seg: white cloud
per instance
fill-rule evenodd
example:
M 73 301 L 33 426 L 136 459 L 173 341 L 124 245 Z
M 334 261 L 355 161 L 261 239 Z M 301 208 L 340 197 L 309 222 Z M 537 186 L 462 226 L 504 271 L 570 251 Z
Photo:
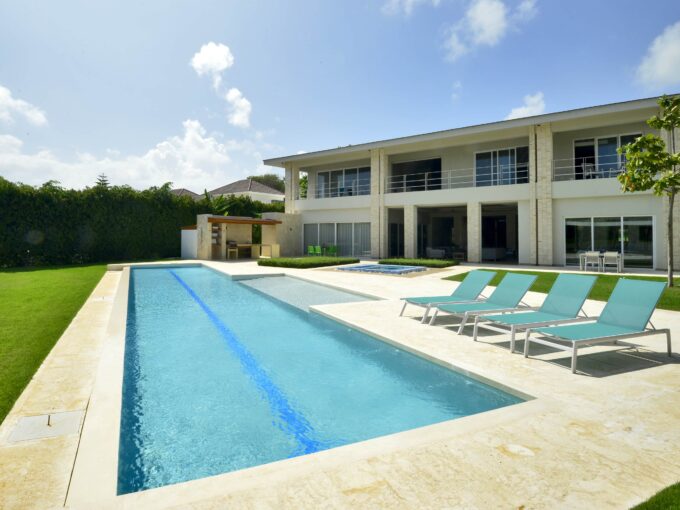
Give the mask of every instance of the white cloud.
M 447 60 L 454 61 L 471 51 L 476 46 L 495 46 L 503 39 L 511 28 L 516 28 L 519 24 L 527 22 L 536 15 L 536 0 L 524 0 L 513 10 L 509 8 L 503 0 L 471 0 L 462 19 L 449 27 L 444 45 Z
M 221 43 L 210 42 L 203 45 L 199 51 L 192 58 L 191 65 L 199 76 L 206 75 L 212 76 L 215 90 L 220 86 L 223 72 L 234 65 L 234 57 L 229 47 Z
M 250 101 L 244 97 L 242 93 L 236 88 L 230 88 L 226 94 L 225 97 L 230 106 L 230 111 L 228 115 L 228 119 L 231 124 L 238 127 L 246 128 L 250 126 L 250 116 L 252 108 Z
M 453 29 L 450 32 L 444 45 L 447 51 L 447 60 L 454 61 L 469 52 L 468 46 L 462 42 L 457 30 Z
M 532 95 L 530 94 L 523 97 L 523 105 L 512 109 L 506 119 L 507 120 L 537 115 L 541 114 L 545 112 L 545 104 L 543 91 Z
M 651 89 L 660 89 L 666 87 L 680 85 L 680 20 L 674 24 L 666 27 L 662 33 L 654 39 L 638 68 L 636 74 L 637 80 L 645 86 Z
M 461 82 L 462 81 L 458 80 L 453 83 L 452 88 L 452 92 L 451 97 L 453 101 L 459 99 L 463 87 Z
M 466 14 L 466 21 L 468 26 L 472 41 L 476 45 L 485 45 L 492 46 L 496 45 L 505 34 L 508 28 L 507 11 L 505 4 L 500 0 L 474 0 Z
M 440 3 L 440 0 L 386 0 L 382 7 L 382 13 L 390 15 L 403 14 L 408 16 L 413 12 L 414 8 L 420 5 L 427 4 L 437 7 Z
M 23 117 L 28 122 L 36 126 L 42 126 L 47 125 L 48 121 L 45 112 L 27 101 L 21 99 L 13 98 L 10 89 L 0 85 L 0 121 L 11 125 L 15 120 L 15 116 Z
M 65 187 L 80 188 L 92 186 L 100 173 L 105 173 L 112 184 L 127 184 L 139 189 L 171 182 L 174 187 L 184 187 L 197 192 L 217 187 L 263 170 L 261 149 L 273 149 L 264 142 L 245 139 L 219 140 L 216 135 L 208 134 L 198 120 L 186 120 L 183 124 L 183 132 L 162 141 L 141 155 L 129 155 L 122 158 L 117 151 L 107 150 L 105 156 L 100 158 L 88 153 L 77 153 L 73 161 L 62 160 L 46 149 L 32 154 L 22 150 L 22 141 L 12 135 L 0 135 L 0 175 L 8 180 L 38 185 L 50 180 L 57 180 Z
M 523 21 L 527 21 L 532 19 L 536 16 L 537 12 L 536 3 L 537 0 L 522 0 L 515 11 L 514 15 L 517 20 Z

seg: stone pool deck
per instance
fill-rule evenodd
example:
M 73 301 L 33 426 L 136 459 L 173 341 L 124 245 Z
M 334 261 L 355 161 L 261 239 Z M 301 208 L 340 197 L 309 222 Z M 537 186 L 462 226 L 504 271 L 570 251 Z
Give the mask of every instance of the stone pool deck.
M 480 342 L 473 342 L 468 327 L 464 336 L 455 335 L 452 320 L 443 318 L 435 328 L 419 324 L 419 308 L 408 308 L 404 317 L 398 318 L 402 296 L 449 293 L 454 285 L 441 277 L 470 269 L 470 265 L 405 277 L 343 272 L 325 269 L 297 270 L 258 267 L 254 262 L 226 263 L 208 262 L 209 266 L 233 275 L 282 273 L 383 298 L 379 301 L 318 306 L 315 310 L 426 357 L 535 397 L 518 405 L 263 466 L 115 498 L 102 498 L 100 508 L 495 508 L 628 508 L 680 479 L 680 313 L 658 310 L 652 318 L 657 328 L 671 327 L 675 343 L 673 359 L 666 357 L 664 335 L 640 338 L 637 348 L 605 346 L 584 349 L 579 358 L 580 375 L 570 374 L 568 354 L 534 346 L 535 356 L 529 359 L 508 352 L 508 335 L 484 332 Z M 69 487 L 80 438 L 80 425 L 107 427 L 107 423 L 89 423 L 87 411 L 106 337 L 113 300 L 122 273 L 107 272 L 0 427 L 0 508 L 84 508 L 69 500 Z M 61 436 L 26 439 L 16 433 L 23 417 L 52 414 L 54 420 L 67 411 L 78 418 Z M 588 300 L 585 309 L 589 315 L 597 315 L 604 303 Z M 525 301 L 538 306 L 545 295 L 530 293 Z M 91 486 L 93 499 L 100 488 Z

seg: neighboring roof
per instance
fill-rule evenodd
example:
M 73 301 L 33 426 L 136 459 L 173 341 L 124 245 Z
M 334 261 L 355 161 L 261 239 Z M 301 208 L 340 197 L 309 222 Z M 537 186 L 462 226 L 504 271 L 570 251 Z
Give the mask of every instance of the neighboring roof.
M 188 196 L 195 200 L 200 200 L 202 197 L 202 195 L 197 194 L 187 189 L 183 188 L 180 188 L 176 189 L 170 190 L 171 193 L 177 196 Z
M 254 192 L 263 193 L 274 194 L 283 196 L 285 194 L 280 191 L 252 179 L 243 179 L 215 189 L 209 192 L 212 195 L 223 195 L 246 192 L 250 191 Z
M 623 112 L 652 107 L 657 107 L 658 96 L 648 98 L 575 109 L 514 119 L 475 125 L 428 133 L 375 141 L 330 149 L 267 159 L 263 161 L 265 165 L 283 167 L 286 162 L 295 161 L 302 161 L 322 156 L 326 156 L 347 154 L 409 143 L 433 141 L 461 135 L 494 131 L 494 130 L 528 126 L 549 122 L 553 122 L 603 114 Z

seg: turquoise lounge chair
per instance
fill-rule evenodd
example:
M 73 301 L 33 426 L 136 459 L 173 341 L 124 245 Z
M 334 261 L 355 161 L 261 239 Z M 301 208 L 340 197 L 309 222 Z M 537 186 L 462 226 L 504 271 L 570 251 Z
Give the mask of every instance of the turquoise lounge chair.
M 585 324 L 575 324 L 527 329 L 524 351 L 524 356 L 528 358 L 530 342 L 533 342 L 571 352 L 572 357 L 571 364 L 572 373 L 576 372 L 578 351 L 579 347 L 611 342 L 615 343 L 619 340 L 655 334 L 666 333 L 668 354 L 671 357 L 671 337 L 669 329 L 656 329 L 651 325 L 650 318 L 665 288 L 665 282 L 625 279 L 621 278 L 618 282 L 600 316 L 590 319 L 596 321 Z M 534 331 L 544 338 L 529 338 Z M 647 330 L 648 322 L 652 327 Z
M 515 331 L 581 320 L 593 320 L 586 317 L 579 318 L 579 313 L 597 278 L 593 275 L 560 274 L 551 288 L 539 310 L 526 312 L 495 315 L 476 315 L 475 320 L 473 338 L 477 342 L 478 327 L 506 333 L 509 329 L 511 335 L 510 348 L 511 352 L 515 353 Z
M 478 301 L 481 294 L 485 288 L 496 274 L 496 272 L 480 270 L 474 270 L 469 272 L 460 284 L 456 287 L 451 295 L 445 296 L 433 296 L 413 297 L 401 298 L 405 301 L 399 316 L 402 316 L 407 305 L 410 304 L 426 308 L 420 323 L 425 323 L 429 315 L 431 307 L 438 304 Z
M 535 275 L 508 273 L 501 281 L 489 298 L 482 302 L 463 303 L 453 304 L 443 304 L 437 305 L 429 324 L 433 326 L 439 311 L 443 311 L 454 315 L 463 316 L 458 330 L 458 334 L 462 334 L 465 325 L 469 317 L 491 312 L 502 313 L 518 310 L 522 299 L 536 279 Z M 529 310 L 533 309 L 526 306 L 522 309 Z

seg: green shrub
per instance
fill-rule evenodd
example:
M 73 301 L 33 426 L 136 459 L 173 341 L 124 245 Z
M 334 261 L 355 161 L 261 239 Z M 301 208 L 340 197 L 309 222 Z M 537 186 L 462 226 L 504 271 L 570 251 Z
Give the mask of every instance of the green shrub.
M 209 205 L 203 201 L 197 202 L 188 197 L 178 197 L 169 192 L 170 184 L 138 191 L 126 186 L 109 186 L 105 183 L 81 190 L 66 190 L 51 182 L 39 187 L 12 183 L 0 177 L 0 267 L 37 266 L 178 257 L 180 253 L 180 227 L 195 224 L 197 214 L 210 212 Z
M 436 259 L 424 259 L 402 258 L 388 258 L 379 260 L 379 264 L 411 265 L 416 266 L 422 266 L 432 268 L 444 268 L 454 266 L 458 264 L 458 262 L 454 260 Z
M 297 268 L 301 269 L 321 267 L 359 263 L 359 258 L 343 257 L 297 257 L 295 258 L 278 258 L 262 259 L 258 260 L 258 265 L 263 266 L 293 268 Z

